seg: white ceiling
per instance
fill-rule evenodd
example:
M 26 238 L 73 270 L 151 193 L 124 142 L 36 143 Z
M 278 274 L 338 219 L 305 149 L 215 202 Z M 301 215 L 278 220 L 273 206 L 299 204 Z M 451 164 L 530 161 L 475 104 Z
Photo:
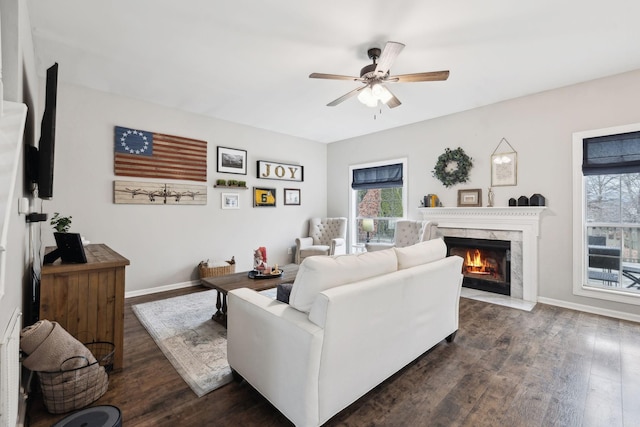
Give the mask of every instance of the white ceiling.
M 502 0 L 385 0 L 236 0 L 228 1 L 194 0 L 170 1 L 148 0 L 28 0 L 38 71 L 43 77 L 45 68 L 58 61 L 60 77 L 62 81 L 243 124 L 322 142 L 331 142 L 404 125 L 513 98 L 640 68 L 640 0 L 546 0 L 526 1 Z M 392 110 L 383 107 L 382 114 L 352 98 L 333 108 L 325 105 L 361 84 L 357 82 L 308 79 L 310 72 L 359 75 L 359 69 L 370 63 L 366 53 L 369 47 L 382 47 L 388 39 L 406 44 L 391 70 L 392 74 L 450 70 L 450 78 L 444 82 L 390 83 L 390 88 L 403 104 Z

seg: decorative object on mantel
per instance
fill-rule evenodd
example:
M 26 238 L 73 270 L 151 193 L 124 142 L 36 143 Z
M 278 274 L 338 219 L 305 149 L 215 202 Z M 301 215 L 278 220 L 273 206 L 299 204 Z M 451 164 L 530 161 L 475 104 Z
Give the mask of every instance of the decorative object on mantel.
M 466 190 L 458 190 L 458 207 L 482 207 L 482 189 L 468 189 Z
M 114 169 L 115 175 L 122 175 L 149 178 L 164 178 L 207 182 L 207 142 L 205 141 L 126 128 L 115 126 L 115 148 Z
M 513 206 L 513 207 L 517 206 L 517 200 L 514 198 L 510 198 L 508 202 L 508 206 Z
M 492 187 L 489 187 L 488 190 L 488 202 L 487 206 L 489 207 L 493 207 L 494 205 L 494 198 L 495 196 L 493 192 Z
M 532 206 L 545 206 L 546 200 L 545 202 L 545 197 L 540 194 L 536 193 L 530 197 L 529 201 L 529 205 Z
M 422 207 L 441 207 L 442 205 L 437 195 L 435 194 L 427 194 L 423 199 L 421 202 Z
M 217 148 L 217 172 L 222 173 L 240 174 L 245 175 L 247 174 L 247 151 L 245 150 L 231 148 L 219 146 Z
M 266 179 L 285 180 L 302 182 L 304 179 L 303 171 L 304 172 L 303 166 L 299 165 L 285 164 L 261 160 L 257 160 L 257 178 Z
M 503 137 L 494 150 L 491 156 L 491 186 L 513 186 L 517 184 L 517 153 L 506 139 Z M 507 152 L 497 152 L 503 143 L 507 144 L 511 150 Z
M 445 152 L 439 156 L 436 164 L 432 173 L 434 177 L 441 181 L 444 186 L 448 188 L 456 184 L 467 182 L 470 169 L 473 165 L 472 159 L 467 155 L 462 148 L 459 147 L 453 151 L 449 148 L 445 148 Z
M 529 206 L 529 199 L 525 196 L 520 196 L 518 199 L 518 206 Z
M 167 205 L 205 205 L 207 202 L 207 187 L 203 185 L 180 184 L 148 182 L 114 181 L 114 204 L 144 204 Z

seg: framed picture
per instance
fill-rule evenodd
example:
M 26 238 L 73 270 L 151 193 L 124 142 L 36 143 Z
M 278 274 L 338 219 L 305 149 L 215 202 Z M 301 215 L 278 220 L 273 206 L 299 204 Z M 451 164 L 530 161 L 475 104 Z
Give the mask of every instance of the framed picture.
M 217 172 L 222 173 L 242 174 L 243 175 L 247 175 L 247 151 L 245 150 L 236 149 L 218 146 L 217 149 Z
M 253 187 L 254 197 L 254 207 L 276 207 L 276 188 L 271 188 Z
M 222 209 L 239 209 L 239 194 L 237 193 L 222 193 L 221 196 L 221 205 Z
M 509 152 L 505 153 L 492 154 L 491 159 L 491 186 L 513 186 L 517 185 L 517 152 Z
M 458 190 L 458 200 L 457 207 L 482 207 L 482 189 L 468 189 L 466 190 Z
M 286 164 L 260 160 L 257 160 L 257 178 L 266 179 L 297 181 L 302 182 L 304 179 L 304 167 L 300 165 Z
M 286 188 L 284 190 L 284 205 L 300 205 L 301 203 L 301 191 L 300 189 Z

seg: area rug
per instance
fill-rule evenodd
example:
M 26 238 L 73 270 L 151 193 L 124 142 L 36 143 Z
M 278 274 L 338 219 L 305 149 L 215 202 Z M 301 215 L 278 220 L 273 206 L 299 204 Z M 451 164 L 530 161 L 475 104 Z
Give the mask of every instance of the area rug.
M 156 301 L 134 305 L 132 309 L 142 324 L 177 371 L 198 397 L 202 396 L 228 383 L 233 379 L 227 360 L 226 328 L 210 319 L 215 309 L 216 291 L 212 290 Z

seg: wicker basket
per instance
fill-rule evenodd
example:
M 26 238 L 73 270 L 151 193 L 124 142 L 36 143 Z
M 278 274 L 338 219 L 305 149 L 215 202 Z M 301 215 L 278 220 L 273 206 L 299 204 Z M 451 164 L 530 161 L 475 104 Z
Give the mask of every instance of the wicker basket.
M 200 276 L 200 278 L 213 277 L 221 276 L 235 273 L 235 262 L 232 257 L 232 261 L 225 261 L 229 265 L 224 266 L 212 267 L 207 267 L 206 263 L 202 262 L 198 265 Z
M 78 358 L 71 358 L 63 363 L 60 370 L 55 372 L 37 372 L 45 406 L 50 413 L 57 414 L 68 412 L 88 406 L 102 396 L 107 390 L 109 381 L 108 374 L 113 369 L 113 358 L 115 350 L 115 344 L 108 342 L 94 342 L 85 344 L 97 360 L 93 363 L 88 362 L 86 366 L 73 369 L 64 369 L 65 362 Z

